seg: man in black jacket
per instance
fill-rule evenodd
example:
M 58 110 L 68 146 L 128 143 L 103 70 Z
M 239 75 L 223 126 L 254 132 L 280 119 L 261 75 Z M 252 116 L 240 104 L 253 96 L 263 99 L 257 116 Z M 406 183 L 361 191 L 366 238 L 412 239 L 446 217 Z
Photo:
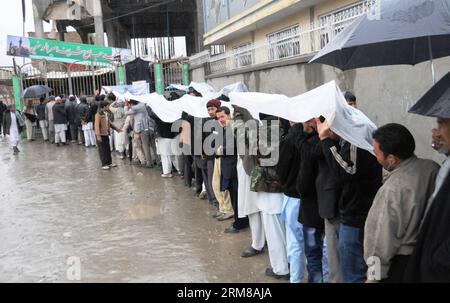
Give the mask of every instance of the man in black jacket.
M 70 138 L 72 143 L 76 143 L 77 137 L 77 131 L 78 129 L 76 123 L 76 98 L 72 95 L 71 95 L 68 100 L 65 104 L 66 108 L 66 112 L 67 118 L 69 124 Z
M 46 114 L 46 108 L 45 97 L 41 97 L 40 100 L 40 104 L 37 106 L 36 110 L 40 128 L 44 139 L 44 141 L 49 141 L 48 136 L 48 121 L 47 123 L 45 112 Z
M 303 225 L 303 233 L 305 245 L 305 252 L 307 260 L 308 278 L 308 283 L 318 283 L 327 282 L 323 268 L 325 264 L 322 263 L 325 232 L 324 227 L 324 220 L 319 216 L 318 201 L 318 197 L 316 187 L 316 182 L 318 175 L 318 160 L 314 153 L 315 149 L 319 143 L 319 139 L 316 130 L 316 124 L 314 118 L 303 123 L 304 136 L 300 141 L 298 145 L 298 150 L 300 154 L 300 167 L 297 182 L 297 190 L 300 194 L 301 204 L 299 215 L 299 220 Z
M 339 202 L 340 223 L 339 238 L 339 247 L 341 266 L 342 282 L 347 283 L 362 283 L 366 281 L 367 266 L 364 260 L 363 253 L 364 227 L 366 219 L 374 198 L 378 190 L 381 186 L 382 178 L 382 169 L 374 155 L 348 142 L 341 139 L 339 145 L 341 146 L 340 151 L 336 145 L 336 141 L 330 138 L 331 133 L 329 125 L 316 119 L 319 135 L 326 160 L 337 182 L 342 182 L 342 191 Z
M 220 124 L 223 128 L 223 144 L 217 148 L 217 153 L 221 158 L 221 191 L 229 190 L 234 214 L 234 222 L 225 231 L 225 233 L 236 233 L 249 226 L 248 217 L 243 218 L 239 218 L 238 213 L 238 187 L 237 164 L 237 152 L 236 139 L 230 125 L 231 119 L 230 110 L 226 107 L 220 107 L 217 111 L 217 117 Z
M 3 100 L 0 100 L 0 136 L 2 133 L 3 117 L 4 113 L 7 109 L 6 105 L 3 102 Z
M 214 138 L 217 133 L 217 129 L 221 127 L 216 120 L 216 113 L 217 109 L 221 107 L 221 100 L 213 99 L 207 102 L 207 107 L 208 113 L 210 116 L 210 118 L 204 120 L 205 125 L 206 123 L 206 128 L 210 128 L 210 131 L 204 132 L 203 140 L 204 146 L 204 151 L 203 158 L 206 164 L 205 177 L 204 181 L 207 193 L 209 203 L 217 207 L 218 209 L 218 202 L 215 196 L 212 184 L 213 179 L 214 165 L 215 159 L 214 146 L 210 146 L 210 149 L 206 141 L 209 136 L 208 141 L 212 143 Z M 205 148 L 210 150 L 207 154 Z
M 333 172 L 328 164 L 323 152 L 322 144 L 320 143 L 315 145 L 311 155 L 317 160 L 318 168 L 318 173 L 315 184 L 317 193 L 318 205 L 318 210 L 320 217 L 324 219 L 325 229 L 325 235 L 327 247 L 328 273 L 328 283 L 342 283 L 339 252 L 339 231 L 340 225 L 338 205 L 342 190 L 342 185 L 340 181 L 335 178 Z M 331 137 L 334 141 L 336 149 L 340 148 L 338 143 L 339 137 L 332 132 Z
M 56 97 L 56 100 L 55 98 L 56 103 L 53 107 L 53 119 L 55 130 L 55 142 L 57 146 L 61 145 L 58 143 L 62 142 L 62 144 L 67 145 L 66 141 L 67 119 L 67 115 L 65 107 L 65 105 L 62 101 L 61 97 Z
M 83 145 L 85 142 L 83 129 L 82 131 L 82 125 L 81 121 L 82 121 L 81 117 L 82 107 L 84 107 L 81 102 L 81 97 L 79 103 L 75 105 L 75 117 L 74 121 L 76 126 L 76 130 L 78 139 L 78 143 L 79 145 Z
M 286 136 L 282 137 L 280 141 L 280 155 L 277 167 L 277 174 L 284 193 L 284 198 L 281 216 L 286 229 L 286 245 L 287 255 L 290 266 L 290 279 L 291 283 L 302 283 L 304 276 L 305 260 L 304 247 L 303 226 L 298 220 L 300 208 L 300 196 L 296 188 L 296 184 L 300 165 L 300 154 L 297 149 L 297 143 L 301 141 L 305 135 L 303 129 L 302 123 L 292 123 Z
M 435 191 L 428 203 L 427 208 L 414 251 L 410 258 L 405 274 L 405 282 L 450 283 L 450 180 L 450 117 L 437 117 L 438 128 L 433 135 L 433 140 L 436 140 L 433 147 L 446 154 L 448 159 L 443 163 L 437 177 Z

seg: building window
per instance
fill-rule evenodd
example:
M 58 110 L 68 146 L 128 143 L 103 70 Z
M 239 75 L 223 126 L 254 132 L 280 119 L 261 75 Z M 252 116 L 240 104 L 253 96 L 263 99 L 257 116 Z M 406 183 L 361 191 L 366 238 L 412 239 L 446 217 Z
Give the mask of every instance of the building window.
M 356 18 L 365 14 L 376 4 L 377 0 L 363 0 L 346 7 L 342 8 L 326 14 L 319 17 L 319 21 L 321 28 L 322 26 L 320 39 L 322 48 L 327 44 L 340 32 L 350 24 Z
M 212 56 L 217 55 L 224 53 L 225 53 L 225 45 L 211 45 L 210 48 L 210 53 Z
M 299 25 L 295 25 L 290 27 L 289 27 L 271 34 L 267 35 L 267 40 L 269 45 L 268 54 L 268 60 L 272 61 L 295 56 L 300 54 L 300 42 L 299 38 L 300 30 Z
M 252 42 L 251 44 L 250 42 L 245 44 L 234 47 L 233 48 L 234 67 L 237 68 L 250 65 L 253 63 L 252 48 Z

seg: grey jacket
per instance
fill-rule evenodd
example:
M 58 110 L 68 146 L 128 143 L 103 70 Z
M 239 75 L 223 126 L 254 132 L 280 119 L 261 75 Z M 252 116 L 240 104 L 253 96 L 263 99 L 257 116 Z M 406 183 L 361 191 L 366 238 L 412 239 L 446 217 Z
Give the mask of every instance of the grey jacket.
M 151 126 L 151 121 L 146 108 L 146 104 L 145 104 L 141 102 L 136 105 L 132 106 L 130 109 L 126 107 L 125 110 L 125 116 L 134 115 L 135 115 L 134 131 L 137 133 L 148 130 L 148 131 L 153 132 L 154 130 Z
M 424 214 L 427 202 L 434 190 L 436 177 L 439 169 L 439 165 L 433 161 L 418 158 L 414 156 L 400 164 L 395 170 L 389 173 L 382 186 L 378 191 L 375 197 L 367 218 L 365 225 L 364 242 L 364 257 L 367 262 L 370 257 L 375 257 L 379 258 L 381 267 L 381 279 L 387 278 L 392 259 L 397 255 L 411 255 L 415 245 L 419 231 L 422 218 Z

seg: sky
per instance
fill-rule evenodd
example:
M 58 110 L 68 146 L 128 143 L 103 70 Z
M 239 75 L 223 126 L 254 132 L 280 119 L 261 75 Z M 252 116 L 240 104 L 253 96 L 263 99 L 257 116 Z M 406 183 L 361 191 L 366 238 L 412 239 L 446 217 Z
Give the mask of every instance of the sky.
M 12 56 L 6 56 L 7 42 L 6 44 L 7 35 L 11 35 L 22 36 L 22 15 L 21 0 L 9 0 L 5 1 L 1 1 L 2 6 L 0 10 L 0 66 L 12 66 Z M 26 18 L 25 27 L 26 37 L 28 32 L 34 32 L 34 26 L 32 6 L 32 0 L 25 0 L 26 12 Z M 175 49 L 176 55 L 185 55 L 186 51 L 183 38 L 176 38 L 175 44 Z M 44 31 L 50 31 L 51 27 L 50 23 L 44 22 Z M 20 58 L 15 60 L 20 66 L 22 63 L 22 58 Z
M 2 6 L 0 10 L 0 66 L 12 66 L 12 56 L 6 56 L 6 43 L 7 35 L 11 35 L 22 36 L 22 15 L 21 0 L 10 0 L 1 2 Z M 34 31 L 34 25 L 32 7 L 32 0 L 25 0 L 26 10 L 26 16 L 25 29 L 26 33 L 30 31 Z M 50 31 L 51 27 L 49 23 L 44 22 L 44 30 Z M 22 64 L 22 58 L 15 61 L 19 64 Z

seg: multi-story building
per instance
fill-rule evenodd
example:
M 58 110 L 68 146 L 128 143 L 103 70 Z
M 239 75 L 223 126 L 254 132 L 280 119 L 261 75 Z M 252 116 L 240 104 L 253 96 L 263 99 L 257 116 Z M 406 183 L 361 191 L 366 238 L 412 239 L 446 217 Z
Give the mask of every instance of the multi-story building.
M 204 22 L 206 31 L 204 38 L 204 45 L 225 45 L 225 52 L 211 56 L 208 67 L 207 74 L 221 73 L 225 71 L 232 71 L 243 67 L 256 66 L 302 56 L 309 56 L 322 48 L 341 31 L 356 18 L 368 12 L 370 8 L 374 6 L 377 0 L 347 0 L 327 1 L 319 0 L 315 1 L 289 0 L 274 1 L 268 0 L 259 1 L 253 0 L 241 1 L 237 0 L 219 1 L 210 0 L 210 6 L 204 5 Z
M 344 71 L 321 64 L 307 64 L 312 57 L 341 31 L 358 17 L 366 13 L 376 14 L 378 0 L 203 0 L 204 46 L 206 50 L 190 57 L 192 81 L 207 81 L 218 89 L 233 82 L 242 81 L 247 85 L 250 91 L 284 94 L 288 96 L 294 96 L 305 92 L 331 80 L 336 80 L 342 90 L 349 90 L 354 92 L 358 100 L 358 107 L 379 126 L 389 122 L 397 122 L 406 125 L 416 137 L 418 154 L 439 160 L 439 156 L 429 147 L 431 130 L 435 123 L 433 119 L 407 114 L 408 109 L 432 86 L 430 62 L 426 62 L 413 66 L 393 66 L 366 68 Z M 450 64 L 450 57 L 434 60 L 437 80 L 448 72 Z

